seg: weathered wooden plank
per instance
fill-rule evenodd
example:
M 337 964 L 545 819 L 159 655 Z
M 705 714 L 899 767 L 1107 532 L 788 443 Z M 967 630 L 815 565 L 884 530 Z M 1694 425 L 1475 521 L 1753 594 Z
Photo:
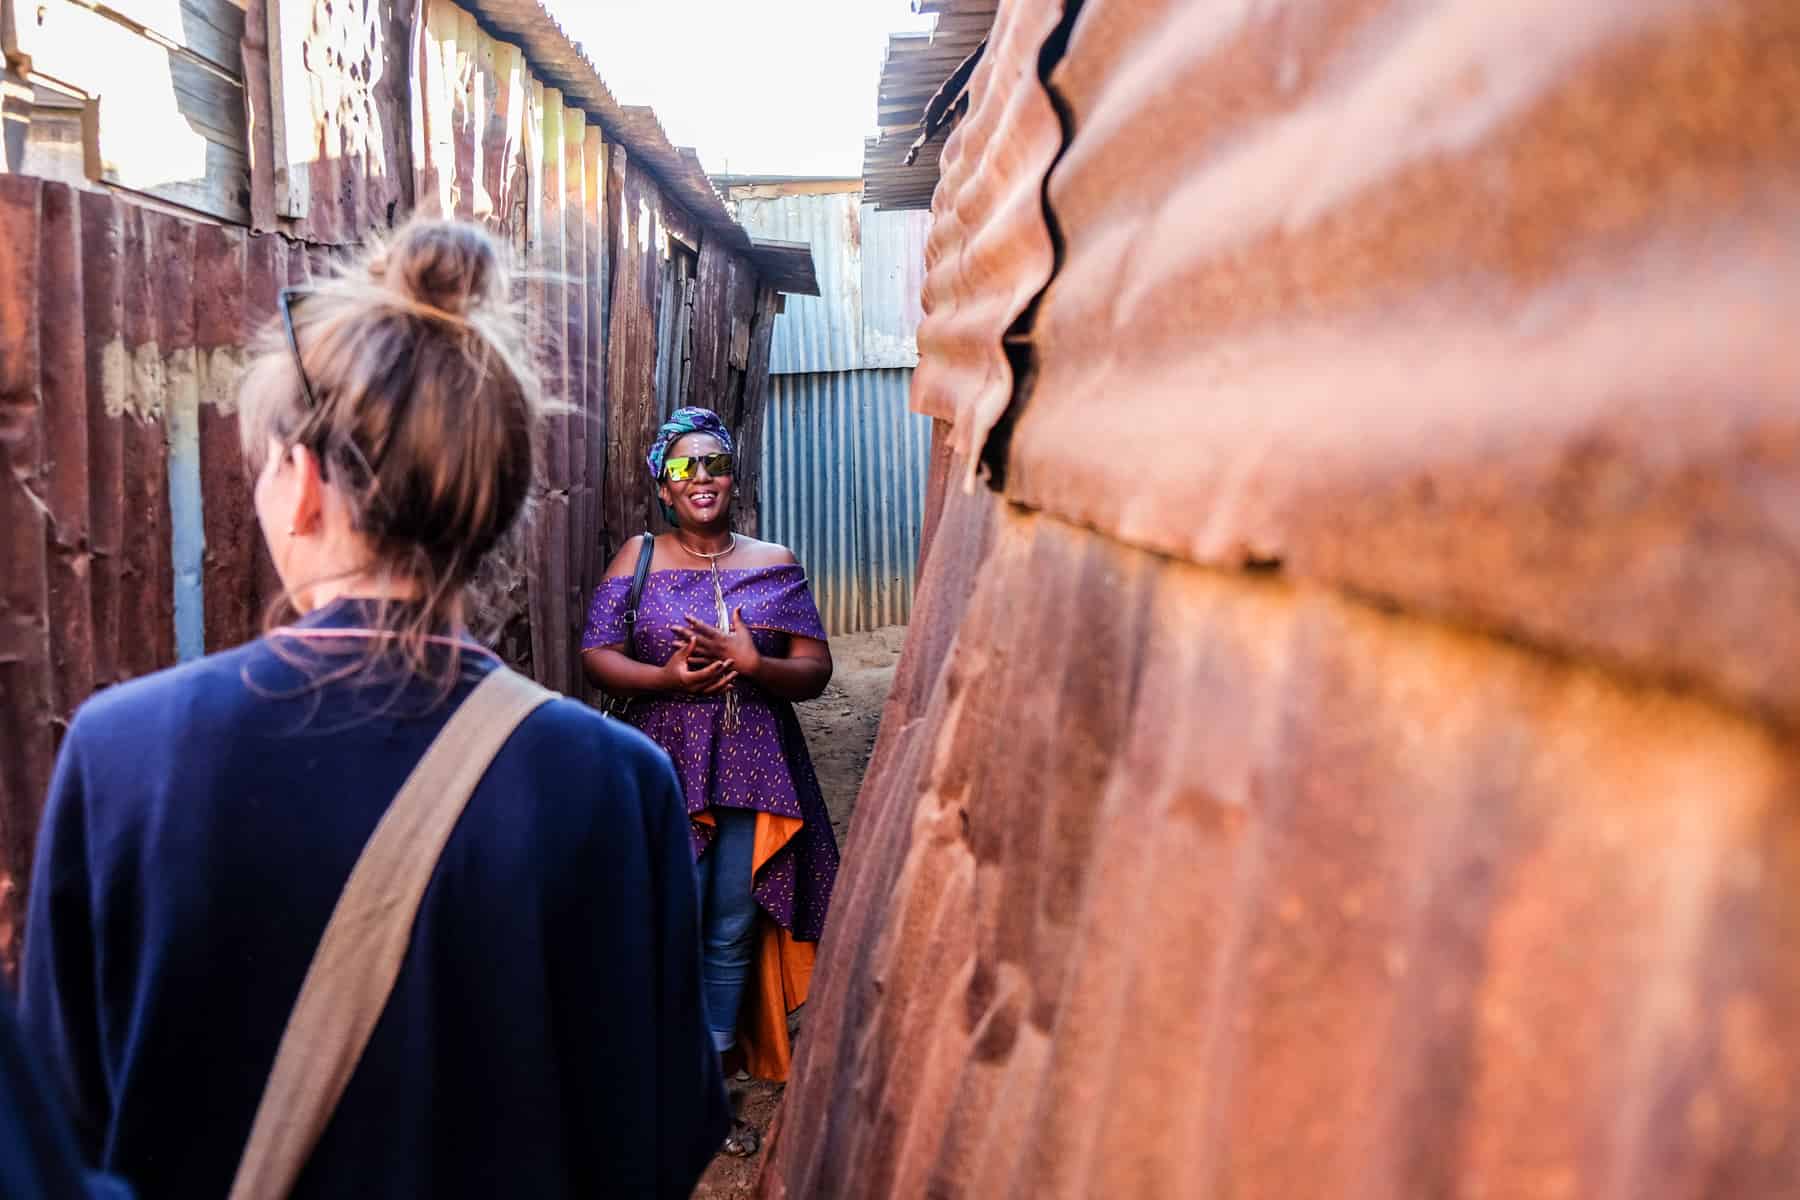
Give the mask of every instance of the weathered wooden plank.
M 656 333 L 661 295 L 660 257 L 653 243 L 660 196 L 649 176 L 629 159 L 622 147 L 613 146 L 611 164 L 619 184 L 614 227 L 608 372 L 610 400 L 603 528 L 608 554 L 629 537 L 658 524 L 642 461 L 657 425 L 656 364 Z
M 596 298 L 590 285 L 588 172 L 585 157 L 587 126 L 585 114 L 574 108 L 566 108 L 563 134 L 564 234 L 565 271 L 568 278 L 565 335 L 569 376 L 569 413 L 567 417 L 568 489 L 567 527 L 563 553 L 567 564 L 561 620 L 567 632 L 568 665 L 563 690 L 581 695 L 581 673 L 578 668 L 579 642 L 586 609 L 582 601 L 592 554 L 587 507 L 589 419 L 596 401 L 591 361 L 595 348 L 589 344 L 590 308 Z
M 693 363 L 684 402 L 717 409 L 723 391 L 730 336 L 730 316 L 728 306 L 735 255 L 715 240 L 703 245 L 698 259 L 692 344 Z
M 276 215 L 292 219 L 306 218 L 310 205 L 310 172 L 305 168 L 316 145 L 304 54 L 313 0 L 261 0 L 266 10 L 266 40 L 271 103 L 269 112 Z
M 215 70 L 241 80 L 242 72 L 241 44 L 245 25 L 244 8 L 225 0 L 106 0 L 95 6 L 98 11 L 162 41 L 165 45 L 181 49 L 204 61 Z
M 690 252 L 699 253 L 703 244 L 703 228 L 699 221 L 679 203 L 665 196 L 662 209 L 662 225 L 666 234 L 684 245 Z
M 761 494 L 761 462 L 769 393 L 769 365 L 778 294 L 764 287 L 758 289 L 749 336 L 749 365 L 744 374 L 742 412 L 738 435 L 738 456 L 740 472 L 736 480 L 739 529 L 751 536 L 757 536 L 760 528 Z

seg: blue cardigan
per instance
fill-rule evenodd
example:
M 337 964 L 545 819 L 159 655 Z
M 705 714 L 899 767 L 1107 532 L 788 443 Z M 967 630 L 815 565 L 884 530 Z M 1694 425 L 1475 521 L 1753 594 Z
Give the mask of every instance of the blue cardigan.
M 131 1200 L 130 1191 L 121 1181 L 82 1172 L 62 1108 L 23 1043 L 11 1005 L 4 995 L 0 995 L 0 1197 L 46 1200 Z
M 225 1195 L 285 1023 L 334 902 L 375 823 L 452 709 L 422 694 L 347 680 L 317 686 L 316 671 L 264 640 L 103 692 L 81 708 L 62 746 L 37 851 L 23 960 L 21 1020 L 66 1090 L 87 1162 L 123 1176 L 145 1198 Z M 730 1119 L 699 993 L 698 909 L 685 812 L 667 757 L 636 731 L 561 699 L 532 714 L 501 750 L 454 831 L 426 894 L 398 982 L 364 1056 L 295 1191 L 295 1197 L 686 1196 L 720 1142 Z M 321 628 L 356 627 L 367 615 L 351 603 L 333 606 L 306 622 Z

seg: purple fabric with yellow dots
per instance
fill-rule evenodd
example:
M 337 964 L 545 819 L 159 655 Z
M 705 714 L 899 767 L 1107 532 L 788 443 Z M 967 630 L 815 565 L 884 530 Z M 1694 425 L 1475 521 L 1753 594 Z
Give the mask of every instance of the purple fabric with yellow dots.
M 762 811 L 803 820 L 803 829 L 758 872 L 754 893 L 761 907 L 800 941 L 817 941 L 823 927 L 838 866 L 838 851 L 820 788 L 792 705 L 740 680 L 737 730 L 724 731 L 724 698 L 672 694 L 634 699 L 625 718 L 669 753 L 681 783 L 690 817 L 714 806 Z M 741 609 L 760 653 L 785 655 L 789 634 L 824 640 L 827 636 L 800 565 L 720 570 L 722 588 L 729 610 Z M 667 569 L 654 571 L 646 578 L 630 653 L 636 660 L 660 666 L 676 652 L 676 635 L 690 615 L 716 625 L 716 606 L 710 569 Z M 619 576 L 604 581 L 594 594 L 582 648 L 621 645 L 626 639 L 625 614 L 631 579 Z M 709 825 L 691 822 L 695 858 L 705 853 L 713 832 Z

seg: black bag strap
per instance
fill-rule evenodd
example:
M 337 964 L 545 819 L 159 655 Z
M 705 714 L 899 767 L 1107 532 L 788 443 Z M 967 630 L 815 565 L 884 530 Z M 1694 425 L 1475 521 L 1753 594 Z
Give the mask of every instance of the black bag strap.
M 628 597 L 625 616 L 626 634 L 622 650 L 626 657 L 632 658 L 635 627 L 643 592 L 654 554 L 654 536 L 647 531 L 642 535 L 639 553 Z M 607 696 L 601 703 L 602 713 L 622 719 L 629 707 L 630 699 L 624 696 Z
M 641 546 L 629 594 L 625 617 L 627 636 L 625 653 L 630 656 L 634 631 L 639 607 L 654 553 L 654 536 L 647 531 L 641 536 Z

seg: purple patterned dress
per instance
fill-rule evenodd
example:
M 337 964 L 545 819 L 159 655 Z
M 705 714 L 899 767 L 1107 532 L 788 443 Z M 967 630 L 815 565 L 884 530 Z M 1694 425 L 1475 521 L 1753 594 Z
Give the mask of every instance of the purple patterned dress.
M 737 730 L 724 730 L 724 697 L 674 694 L 634 698 L 626 718 L 670 754 L 681 782 L 690 817 L 714 806 L 764 811 L 804 821 L 803 829 L 758 872 L 753 893 L 760 906 L 799 941 L 819 940 L 838 868 L 838 851 L 819 785 L 792 705 L 740 680 Z M 785 655 L 789 634 L 825 640 L 826 634 L 800 565 L 720 570 L 723 592 L 729 610 L 741 609 L 760 653 Z M 690 615 L 710 623 L 717 621 L 713 583 L 709 569 L 663 569 L 647 575 L 629 654 L 641 662 L 661 666 L 676 652 L 676 635 Z M 583 649 L 622 644 L 626 639 L 625 611 L 632 579 L 619 576 L 605 580 L 595 593 L 582 643 Z M 709 824 L 690 822 L 696 859 L 705 852 L 713 831 Z

